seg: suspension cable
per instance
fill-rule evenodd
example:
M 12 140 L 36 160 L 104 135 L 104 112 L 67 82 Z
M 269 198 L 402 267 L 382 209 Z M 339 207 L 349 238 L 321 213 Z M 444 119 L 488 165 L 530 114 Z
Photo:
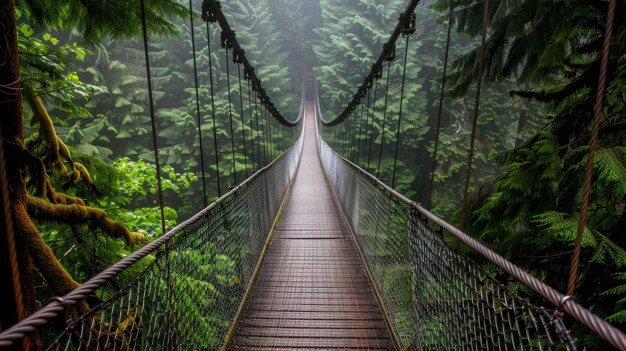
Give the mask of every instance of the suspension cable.
M 353 139 L 351 144 L 350 145 L 350 149 L 351 161 L 355 163 L 355 147 L 354 147 L 356 143 L 357 137 L 358 126 L 360 118 L 360 111 L 359 107 L 360 101 L 355 107 L 355 111 L 353 112 L 354 118 L 351 129 L 351 131 L 353 135 Z
M 245 169 L 245 179 L 249 178 L 248 177 L 248 165 L 246 143 L 246 139 L 245 126 L 244 115 L 243 96 L 241 80 L 241 67 L 240 60 L 235 58 L 241 54 L 239 53 L 236 54 L 236 50 L 233 50 L 233 61 L 237 64 L 238 78 L 239 93 L 240 101 L 240 112 L 242 133 L 243 153 Z
M 256 128 L 256 143 L 257 153 L 258 165 L 259 169 L 262 168 L 261 163 L 261 159 L 260 138 L 260 134 L 261 132 L 259 122 L 259 118 L 258 103 L 257 98 L 255 93 L 254 98 L 254 108 L 255 112 L 254 112 Z M 254 141 L 253 143 L 253 149 L 254 147 Z
M 228 50 L 232 45 L 230 39 L 231 33 L 227 33 L 222 30 L 222 46 L 225 50 L 226 68 L 227 85 L 228 107 L 230 130 L 231 152 L 233 172 L 233 178 L 234 182 L 233 186 L 237 186 L 237 174 L 235 152 L 235 137 L 233 123 L 232 111 L 231 90 L 230 92 L 231 84 L 230 86 L 229 54 Z
M 267 116 L 267 110 L 263 109 L 264 134 L 264 144 L 265 164 L 268 165 L 271 159 L 271 155 L 269 153 L 269 135 L 270 131 L 269 120 Z
M 482 83 L 482 79 L 484 68 L 484 60 L 486 44 L 487 31 L 490 20 L 489 19 L 490 0 L 484 0 L 483 13 L 482 33 L 481 38 L 481 44 L 479 54 L 479 66 L 475 99 L 474 110 L 472 125 L 472 129 L 470 141 L 470 146 L 468 152 L 468 160 L 465 179 L 463 197 L 462 209 L 460 221 L 460 229 L 464 231 L 468 208 L 468 201 L 469 185 L 471 177 L 471 172 L 474 154 L 475 143 L 477 128 L 477 122 L 479 117 L 480 107 L 480 99 Z
M 257 123 L 259 123 L 259 120 L 264 123 L 261 124 L 261 129 L 257 128 L 258 129 L 259 133 L 263 133 L 258 136 L 258 140 L 257 147 L 260 147 L 261 140 L 263 140 L 263 148 L 261 148 L 263 154 L 263 166 L 267 165 L 267 150 L 265 140 L 265 134 L 266 136 L 263 111 L 259 112 L 258 102 L 258 98 L 256 94 L 255 95 L 255 106 Z
M 361 144 L 363 128 L 363 116 L 365 112 L 365 106 L 364 101 L 361 101 L 361 110 L 358 125 L 358 137 L 356 143 L 357 141 L 357 151 L 356 164 L 360 163 Z
M 235 36 L 233 31 L 225 17 L 221 7 L 220 1 L 212 0 L 202 0 L 202 17 L 204 21 L 211 22 L 217 22 L 222 30 L 222 33 L 227 33 L 232 34 L 229 48 L 237 51 L 238 52 L 244 52 Z M 263 88 L 260 80 L 252 69 L 251 73 L 252 87 L 259 95 L 259 97 L 264 105 L 272 112 L 275 118 L 283 125 L 289 127 L 294 127 L 298 125 L 299 120 L 291 121 L 285 118 L 271 101 Z M 241 63 L 244 67 L 244 69 L 251 69 L 252 67 L 245 54 L 242 53 L 241 58 Z
M 149 44 L 147 30 L 147 24 L 145 12 L 145 5 L 144 0 L 140 0 L 142 28 L 143 36 L 144 52 L 146 67 L 147 80 L 150 115 L 152 132 L 153 149 L 155 161 L 157 184 L 158 199 L 159 203 L 161 218 L 161 224 L 162 234 L 165 234 L 166 230 L 164 214 L 164 208 L 162 187 L 161 174 L 161 170 L 159 158 L 159 151 L 157 137 L 157 128 L 153 92 L 149 54 Z
M 580 211 L 576 237 L 574 247 L 574 252 L 572 258 L 567 293 L 570 296 L 574 296 L 576 282 L 578 275 L 577 271 L 580 262 L 581 246 L 584 231 L 587 224 L 588 214 L 588 209 L 590 202 L 593 172 L 594 157 L 597 150 L 604 98 L 609 57 L 616 7 L 616 0 L 610 0 L 608 8 L 606 25 L 601 60 L 600 70 L 594 108 L 594 115 L 588 155 L 587 159 Z
M 359 90 L 353 97 L 351 101 L 337 117 L 332 120 L 327 120 L 321 116 L 321 123 L 327 126 L 334 126 L 340 124 L 348 117 L 351 110 L 358 98 Z M 377 66 L 382 66 L 384 61 L 388 61 L 388 51 L 384 48 L 383 50 L 369 72 L 360 88 L 361 90 L 365 84 L 366 85 L 368 80 L 371 80 L 376 73 Z M 389 39 L 385 44 L 385 48 L 393 48 L 395 51 L 395 44 L 403 30 L 403 25 L 406 24 L 399 21 L 392 33 Z M 403 14 L 413 14 L 420 0 L 409 0 L 407 5 Z M 405 19 L 412 21 L 412 17 L 410 16 Z
M 201 126 L 202 128 L 202 121 L 200 109 L 199 86 L 198 80 L 197 63 L 196 54 L 195 35 L 193 15 L 194 17 L 192 0 L 189 0 L 190 28 L 191 39 L 193 58 L 194 83 L 195 87 L 197 123 L 198 129 L 198 136 L 200 152 L 200 160 L 202 176 L 203 202 L 205 209 L 208 205 L 206 179 L 203 144 Z
M 399 110 L 398 121 L 396 133 L 396 139 L 394 155 L 394 160 L 392 172 L 391 187 L 394 188 L 395 186 L 395 179 L 397 162 L 399 145 L 401 132 L 402 113 L 403 109 L 403 103 L 405 82 L 406 72 L 407 58 L 409 47 L 409 41 L 410 35 L 406 35 L 405 53 L 404 54 L 403 71 L 401 85 L 400 101 Z
M 275 150 L 273 139 L 273 128 L 272 121 L 269 114 L 269 112 L 266 108 L 266 116 L 268 128 L 268 137 L 267 135 L 268 141 L 269 161 L 273 160 L 274 158 L 274 148 Z
M 149 45 L 147 29 L 147 21 L 145 11 L 145 0 L 140 0 L 141 17 L 146 68 L 148 91 L 150 114 L 152 134 L 156 173 L 159 205 L 160 210 L 162 235 L 166 235 L 166 230 L 164 212 L 164 207 L 160 164 L 159 157 L 159 152 L 157 136 L 157 127 L 155 111 L 149 54 Z M 170 309 L 172 305 L 172 295 L 170 251 L 167 244 L 164 249 L 166 262 L 165 266 L 166 286 L 166 298 L 167 308 Z M 171 332 L 176 320 L 166 322 L 166 329 Z
M 345 126 L 346 130 L 347 135 L 348 134 L 349 138 L 344 139 L 342 144 L 343 144 L 344 155 L 349 159 L 352 161 L 351 156 L 351 152 L 352 148 L 351 146 L 353 143 L 353 139 L 354 135 L 353 130 L 354 121 L 356 117 L 355 115 L 356 113 L 354 109 L 349 116 L 347 125 Z
M 255 138 L 256 131 L 253 126 L 253 111 L 252 107 L 251 88 L 251 83 L 249 79 L 247 79 L 248 102 L 249 118 L 249 122 L 251 125 L 251 145 L 252 167 L 252 171 L 254 174 L 255 169 L 256 159 L 254 142 Z M 258 124 L 257 127 L 258 129 Z
M 362 157 L 363 167 L 365 167 L 366 161 L 367 143 L 367 139 L 369 131 L 369 126 L 370 116 L 369 112 L 370 110 L 371 94 L 371 90 L 372 86 L 370 85 L 367 90 L 366 104 L 365 109 L 365 117 L 364 134 L 362 140 L 363 145 L 362 150 L 363 148 L 363 153 Z M 359 148 L 361 148 L 361 143 L 359 143 Z
M 368 156 L 367 165 L 368 171 L 371 171 L 370 165 L 373 145 L 374 119 L 376 111 L 375 110 L 377 98 L 378 77 L 376 77 L 375 76 L 373 85 L 374 87 L 374 93 L 372 105 L 371 110 L 371 122 L 370 120 L 371 125 L 369 133 L 369 139 Z
M 385 135 L 385 129 L 386 115 L 388 98 L 389 86 L 390 71 L 391 61 L 388 61 L 388 65 L 386 81 L 386 88 L 385 95 L 383 112 L 383 116 L 381 132 L 381 140 L 378 160 L 376 176 L 378 178 L 380 178 L 380 169 L 382 157 Z
M 216 120 L 215 103 L 214 94 L 213 73 L 212 54 L 209 21 L 206 22 L 207 44 L 208 51 L 209 69 L 210 95 L 211 99 L 211 114 L 213 134 L 214 148 L 215 163 L 216 167 L 216 172 L 217 190 L 218 198 L 221 197 L 221 181 L 220 177 L 219 156 L 219 152 L 217 131 Z
M 441 124 L 443 109 L 443 104 L 446 81 L 447 70 L 449 55 L 449 49 L 451 36 L 452 18 L 454 8 L 451 4 L 448 14 L 448 21 L 446 41 L 443 66 L 442 80 L 440 90 L 438 110 L 435 138 L 431 169 L 429 182 L 429 186 L 427 200 L 427 209 L 431 210 L 432 202 L 432 197 L 434 186 L 434 178 L 437 165 L 437 158 L 439 142 Z

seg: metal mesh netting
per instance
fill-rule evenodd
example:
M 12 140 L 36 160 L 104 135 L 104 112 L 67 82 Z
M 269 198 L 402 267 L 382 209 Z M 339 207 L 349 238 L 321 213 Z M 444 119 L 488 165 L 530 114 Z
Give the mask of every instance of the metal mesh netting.
M 107 283 L 116 293 L 111 296 L 100 296 L 104 301 L 81 316 L 80 304 L 67 314 L 67 328 L 58 336 L 50 326 L 42 332 L 49 349 L 66 350 L 86 349 L 127 350 L 178 349 L 185 350 L 216 349 L 222 344 L 241 303 L 285 194 L 297 168 L 302 146 L 302 137 L 295 145 L 268 167 L 184 224 L 184 229 L 174 235 L 156 251 Z
M 443 238 L 443 231 L 423 218 L 406 203 L 397 198 L 361 170 L 336 154 L 318 135 L 320 154 L 325 171 L 352 228 L 361 253 L 401 349 L 436 350 L 506 350 L 510 349 L 539 350 L 553 349 L 558 344 L 564 344 L 561 349 L 569 349 L 574 346 L 561 340 L 555 331 L 552 314 L 539 307 L 535 307 L 500 284 L 473 261 L 448 245 Z

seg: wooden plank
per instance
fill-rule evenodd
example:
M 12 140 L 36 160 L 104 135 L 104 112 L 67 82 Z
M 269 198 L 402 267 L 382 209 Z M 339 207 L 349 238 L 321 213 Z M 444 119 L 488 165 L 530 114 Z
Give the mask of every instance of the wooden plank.
M 321 312 L 346 313 L 366 313 L 374 315 L 380 313 L 378 305 L 350 305 L 346 304 L 340 305 L 318 305 L 293 303 L 289 304 L 261 304 L 255 301 L 255 303 L 248 308 L 246 312 L 281 312 L 279 313 L 290 312 L 304 313 Z
M 256 337 L 242 336 L 237 338 L 235 344 L 238 347 L 250 346 L 263 347 L 298 348 L 343 348 L 370 349 L 393 349 L 390 339 L 372 338 L 309 338 L 287 337 L 283 336 L 279 337 Z
M 392 350 L 394 345 L 349 232 L 326 181 L 317 156 L 312 116 L 307 115 L 307 127 L 301 163 L 284 210 L 249 298 L 230 348 L 234 350 L 302 350 L 306 349 L 343 350 L 356 349 L 379 350 Z
M 254 327 L 275 328 L 279 327 L 290 328 L 327 328 L 351 330 L 356 329 L 379 329 L 386 330 L 386 326 L 383 320 L 363 320 L 359 321 L 349 320 L 313 320 L 291 319 L 286 318 L 280 319 L 245 318 L 240 323 L 239 328 L 243 329 L 247 327 Z
M 347 339 L 354 338 L 365 339 L 370 338 L 381 339 L 385 339 L 389 338 L 388 330 L 384 329 L 365 328 L 359 329 L 317 328 L 295 328 L 277 327 L 273 328 L 261 327 L 243 327 L 238 332 L 238 336 L 267 337 L 272 337 L 276 338 L 280 337 L 303 338 L 340 338 Z

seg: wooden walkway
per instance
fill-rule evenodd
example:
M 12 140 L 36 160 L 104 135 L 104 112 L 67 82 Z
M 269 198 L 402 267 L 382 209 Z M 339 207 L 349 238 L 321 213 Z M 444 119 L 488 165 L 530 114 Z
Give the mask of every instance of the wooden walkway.
M 308 102 L 305 110 L 306 126 L 303 152 L 298 171 L 282 215 L 274 233 L 264 261 L 231 345 L 232 350 L 293 350 L 314 349 L 393 350 L 393 345 L 384 320 L 346 224 L 340 213 L 322 170 L 316 147 L 314 106 L 312 102 Z

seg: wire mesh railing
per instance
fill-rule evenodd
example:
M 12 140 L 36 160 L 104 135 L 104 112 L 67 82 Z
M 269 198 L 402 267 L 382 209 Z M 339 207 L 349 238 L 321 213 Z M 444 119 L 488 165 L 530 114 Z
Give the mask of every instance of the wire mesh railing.
M 369 173 L 335 152 L 322 138 L 318 128 L 318 146 L 323 167 L 353 232 L 360 254 L 398 347 L 403 350 L 577 350 L 577 342 L 563 322 L 563 310 L 617 349 L 626 349 L 626 338 L 623 333 L 581 306 L 570 297 L 556 291 L 394 190 Z M 469 246 L 477 255 L 491 262 L 490 266 L 477 263 L 449 243 L 457 240 Z M 494 278 L 494 274 L 501 274 L 513 284 L 505 285 Z M 318 102 L 317 115 L 321 116 Z
M 177 349 L 184 350 L 217 349 L 223 344 L 246 292 L 251 284 L 256 266 L 260 259 L 269 233 L 297 168 L 302 148 L 302 135 L 296 143 L 275 160 L 190 219 L 96 276 L 65 296 L 52 299 L 47 305 L 17 325 L 0 333 L 0 347 L 10 346 L 29 333 L 38 332 L 47 350 L 138 350 Z M 117 291 L 109 296 L 102 295 L 106 291 Z

